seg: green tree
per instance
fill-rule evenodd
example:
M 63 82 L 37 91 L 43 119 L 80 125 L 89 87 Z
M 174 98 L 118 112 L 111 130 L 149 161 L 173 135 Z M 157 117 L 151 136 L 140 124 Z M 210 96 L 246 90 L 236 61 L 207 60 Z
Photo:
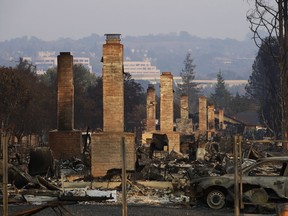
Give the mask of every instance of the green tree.
M 250 28 L 254 35 L 254 40 L 256 45 L 260 48 L 263 43 L 267 43 L 267 46 L 271 48 L 270 54 L 273 55 L 273 50 L 272 48 L 274 43 L 277 43 L 279 47 L 279 56 L 275 59 L 279 65 L 280 76 L 280 80 L 279 85 L 280 85 L 281 111 L 281 129 L 282 139 L 287 140 L 288 136 L 288 72 L 288 51 L 287 47 L 288 43 L 288 5 L 287 0 L 273 0 L 269 1 L 265 0 L 253 0 L 254 8 L 249 11 L 247 17 L 250 22 Z M 286 151 L 288 150 L 288 143 L 286 142 L 283 146 Z M 265 39 L 262 33 L 265 32 L 268 36 L 269 40 Z
M 146 117 L 146 103 L 145 94 L 143 89 L 141 85 L 133 80 L 130 73 L 124 73 L 124 113 L 125 131 L 134 131 L 135 128 L 144 126 L 143 125 L 143 121 Z
M 281 123 L 282 119 L 281 104 L 281 95 L 280 74 L 280 70 L 279 65 L 276 59 L 279 54 L 279 46 L 276 40 L 272 44 L 270 38 L 266 38 L 260 47 L 252 67 L 252 73 L 248 80 L 248 84 L 246 87 L 247 95 L 252 99 L 259 105 L 258 113 L 261 120 L 266 126 L 274 136 L 276 138 L 281 138 Z
M 54 129 L 57 127 L 57 72 L 56 68 L 51 68 L 47 70 L 45 74 L 39 75 L 39 79 L 42 84 L 48 89 L 48 93 L 47 91 L 45 98 L 47 104 L 46 109 L 48 110 L 50 119 L 49 124 L 47 124 L 47 128 L 48 126 L 49 130 Z M 47 132 L 48 134 L 48 129 Z
M 222 75 L 221 71 L 220 70 L 217 74 L 217 82 L 215 86 L 215 93 L 212 93 L 210 97 L 210 101 L 213 103 L 216 109 L 223 108 L 225 109 L 225 113 L 230 114 L 232 112 L 230 108 L 231 100 L 232 97 L 230 92 L 227 89 L 225 83 L 225 81 Z
M 20 57 L 19 64 L 14 68 L 6 68 L 4 67 L 0 68 L 0 96 L 1 100 L 0 107 L 1 119 L 4 124 L 7 133 L 9 133 L 17 137 L 19 142 L 21 142 L 23 136 L 31 134 L 35 134 L 42 135 L 43 129 L 49 120 L 47 105 L 45 98 L 49 91 L 39 80 L 35 72 L 35 67 L 31 64 L 21 58 Z
M 181 70 L 180 75 L 182 79 L 182 84 L 178 85 L 177 93 L 178 97 L 183 94 L 187 95 L 188 97 L 189 113 L 195 112 L 197 109 L 198 99 L 199 89 L 194 81 L 196 72 L 195 71 L 196 64 L 193 64 L 193 60 L 190 52 L 189 51 L 186 55 L 184 62 L 184 68 Z
M 92 73 L 82 65 L 77 64 L 73 66 L 74 82 L 74 110 L 75 128 L 86 130 L 85 129 L 89 128 L 87 127 L 95 129 L 96 125 L 96 115 L 95 111 L 96 101 L 94 95 L 96 91 L 96 85 L 97 85 L 96 78 L 96 74 Z M 92 95 L 92 89 L 95 90 Z
M 96 93 L 100 91 L 100 87 L 95 74 L 91 73 L 82 65 L 77 64 L 73 66 L 73 71 L 74 93 L 74 127 L 77 129 L 81 129 L 85 130 L 89 127 L 91 129 L 96 129 L 99 125 L 97 121 L 99 121 L 98 118 L 103 116 L 102 114 L 98 117 L 99 113 L 95 111 L 96 103 L 98 98 L 95 97 Z M 51 102 L 54 106 L 51 110 L 51 115 L 55 121 L 53 121 L 52 129 L 58 126 L 55 124 L 57 120 L 57 69 L 55 68 L 50 69 L 43 75 L 41 77 L 42 82 L 48 87 L 52 93 L 50 96 Z M 101 96 L 100 100 L 102 100 Z
M 230 115 L 234 115 L 241 112 L 249 110 L 257 110 L 257 104 L 246 95 L 239 95 L 238 91 L 235 96 L 232 96 L 230 105 L 229 110 L 231 111 L 230 114 Z

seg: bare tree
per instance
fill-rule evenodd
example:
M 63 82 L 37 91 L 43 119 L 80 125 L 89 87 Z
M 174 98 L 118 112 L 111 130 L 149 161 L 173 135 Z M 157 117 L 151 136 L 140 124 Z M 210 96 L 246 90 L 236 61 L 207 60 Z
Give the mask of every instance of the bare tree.
M 288 125 L 288 70 L 287 63 L 288 57 L 287 53 L 288 49 L 288 11 L 287 5 L 288 0 L 248 0 L 248 2 L 253 2 L 255 7 L 248 12 L 247 17 L 250 23 L 250 28 L 254 34 L 253 38 L 257 46 L 260 47 L 260 44 L 264 42 L 269 44 L 275 43 L 274 39 L 279 45 L 280 50 L 279 52 L 279 56 L 275 56 L 275 60 L 277 60 L 279 65 L 280 71 L 280 94 L 281 102 L 282 122 L 281 126 L 282 130 L 282 139 L 287 139 Z M 265 31 L 270 40 L 264 41 L 264 36 L 260 34 Z M 284 150 L 288 150 L 288 142 L 284 146 Z

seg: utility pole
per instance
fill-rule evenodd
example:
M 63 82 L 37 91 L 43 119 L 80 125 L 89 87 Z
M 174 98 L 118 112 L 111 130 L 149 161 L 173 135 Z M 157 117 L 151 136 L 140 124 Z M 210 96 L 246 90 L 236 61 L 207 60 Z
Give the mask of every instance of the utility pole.
M 8 187 L 7 189 L 8 183 L 8 145 L 7 147 L 8 142 L 7 137 L 4 133 L 4 123 L 2 120 L 1 135 L 1 141 L 3 153 L 2 157 L 3 175 L 3 183 L 2 187 L 3 199 L 3 216 L 8 216 Z
M 126 152 L 125 139 L 123 136 L 121 139 L 122 161 L 122 216 L 127 216 L 127 203 L 126 182 L 127 182 L 126 178 Z

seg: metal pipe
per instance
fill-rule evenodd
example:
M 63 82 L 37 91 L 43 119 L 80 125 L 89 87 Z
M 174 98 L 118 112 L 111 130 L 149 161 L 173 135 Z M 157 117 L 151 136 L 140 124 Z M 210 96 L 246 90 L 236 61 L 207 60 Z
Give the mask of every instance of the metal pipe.
M 126 154 L 125 139 L 123 136 L 121 139 L 122 161 L 122 216 L 127 216 L 127 199 L 126 182 L 127 184 L 126 175 Z

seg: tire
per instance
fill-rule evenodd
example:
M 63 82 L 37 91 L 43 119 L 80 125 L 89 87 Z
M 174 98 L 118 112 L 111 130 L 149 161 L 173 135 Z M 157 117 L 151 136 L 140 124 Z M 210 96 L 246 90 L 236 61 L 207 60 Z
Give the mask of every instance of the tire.
M 208 206 L 213 209 L 220 209 L 224 207 L 226 203 L 225 196 L 225 195 L 221 190 L 213 189 L 215 190 L 211 190 L 207 195 L 206 200 Z

